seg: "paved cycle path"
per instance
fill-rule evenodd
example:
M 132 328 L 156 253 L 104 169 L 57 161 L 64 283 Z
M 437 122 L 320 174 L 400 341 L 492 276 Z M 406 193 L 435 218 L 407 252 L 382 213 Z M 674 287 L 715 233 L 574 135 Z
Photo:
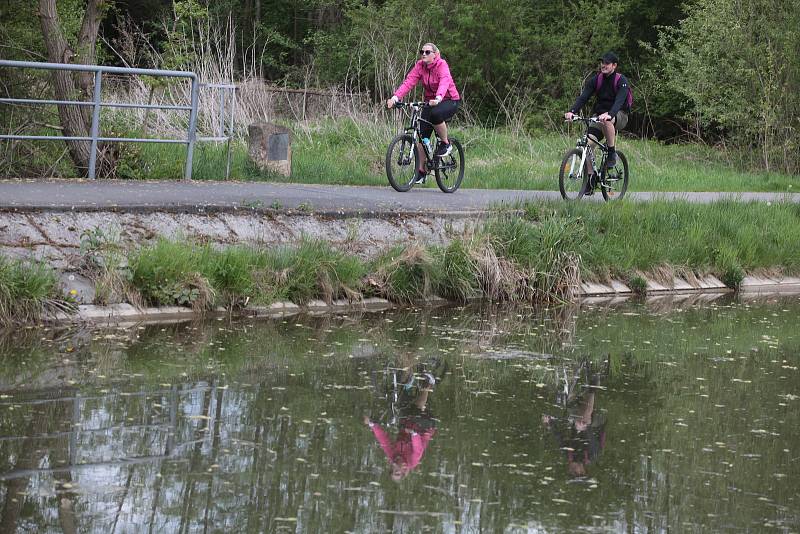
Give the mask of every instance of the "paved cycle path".
M 109 210 L 137 212 L 165 211 L 184 212 L 257 210 L 293 210 L 332 214 L 390 215 L 399 213 L 436 214 L 477 214 L 499 204 L 528 200 L 560 200 L 558 191 L 461 189 L 453 194 L 442 193 L 434 186 L 416 187 L 407 193 L 397 193 L 388 186 L 340 186 L 252 182 L 73 180 L 0 180 L 0 210 L 9 211 L 92 211 Z M 725 199 L 765 202 L 800 202 L 800 193 L 665 193 L 629 192 L 625 201 L 647 201 L 657 199 L 680 199 L 692 202 L 707 203 Z M 582 201 L 602 201 L 602 195 L 596 193 Z

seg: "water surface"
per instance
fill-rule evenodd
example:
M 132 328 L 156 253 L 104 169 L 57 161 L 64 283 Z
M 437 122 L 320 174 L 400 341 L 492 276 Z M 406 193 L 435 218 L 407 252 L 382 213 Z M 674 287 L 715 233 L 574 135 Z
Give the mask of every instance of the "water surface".
M 202 323 L 101 330 L 28 328 L 0 337 L 0 532 L 573 532 L 577 531 L 678 532 L 738 531 L 797 532 L 800 528 L 800 335 L 797 328 L 800 302 L 796 299 L 685 301 L 586 305 L 548 310 L 468 308 L 443 308 L 340 317 L 292 317 L 275 321 L 215 320 Z

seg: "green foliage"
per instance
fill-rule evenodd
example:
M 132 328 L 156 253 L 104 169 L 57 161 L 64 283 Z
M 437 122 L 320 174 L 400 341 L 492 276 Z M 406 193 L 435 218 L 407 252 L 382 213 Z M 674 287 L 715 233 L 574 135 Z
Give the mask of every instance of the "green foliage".
M 647 280 L 643 277 L 639 275 L 633 275 L 628 278 L 628 287 L 637 295 L 645 295 L 647 291 Z
M 607 272 L 619 274 L 654 271 L 663 266 L 673 266 L 700 274 L 711 273 L 729 279 L 733 288 L 739 273 L 776 269 L 792 273 L 800 272 L 800 250 L 796 245 L 800 240 L 800 209 L 792 203 L 765 204 L 724 201 L 703 205 L 679 201 L 653 201 L 645 203 L 629 203 L 594 205 L 588 203 L 550 204 L 556 219 L 579 219 L 586 232 L 579 235 L 582 274 L 590 279 Z
M 208 309 L 214 304 L 215 292 L 204 272 L 209 270 L 207 263 L 200 261 L 208 258 L 209 252 L 202 247 L 160 239 L 156 244 L 141 249 L 134 254 L 130 261 L 132 273 L 132 283 L 140 292 L 146 303 L 157 305 L 190 305 L 199 310 Z
M 0 255 L 0 324 L 8 324 L 38 320 L 44 313 L 48 304 L 54 304 L 59 300 L 63 300 L 58 295 L 58 282 L 54 271 L 42 263 L 17 260 L 12 260 Z
M 684 97 L 689 106 L 683 110 L 688 118 L 696 120 L 710 131 L 752 151 L 754 160 L 759 160 L 765 169 L 778 168 L 790 173 L 800 170 L 799 146 L 796 133 L 800 122 L 800 62 L 788 53 L 800 47 L 800 34 L 795 30 L 800 24 L 800 6 L 796 3 L 785 4 L 776 0 L 759 0 L 743 3 L 736 0 L 710 0 L 689 6 L 688 15 L 678 26 L 664 31 L 660 43 L 667 86 Z M 779 23 L 774 17 L 780 12 Z
M 482 293 L 480 271 L 471 249 L 475 243 L 462 239 L 455 239 L 447 246 L 434 248 L 431 255 L 433 264 L 431 269 L 432 285 L 433 292 L 437 295 L 451 300 L 463 302 L 471 298 L 480 297 Z
M 282 247 L 269 254 L 262 284 L 263 289 L 270 292 L 270 298 L 276 300 L 286 299 L 302 304 L 314 298 L 321 298 L 328 302 L 338 298 L 356 298 L 360 296 L 358 290 L 366 270 L 364 264 L 358 258 L 346 255 L 335 250 L 326 242 L 305 238 L 296 248 Z

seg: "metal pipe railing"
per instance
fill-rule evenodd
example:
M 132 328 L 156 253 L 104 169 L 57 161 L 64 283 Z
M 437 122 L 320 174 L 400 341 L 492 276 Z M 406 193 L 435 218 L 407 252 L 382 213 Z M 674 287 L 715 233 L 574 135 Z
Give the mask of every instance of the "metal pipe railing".
M 94 73 L 93 101 L 69 100 L 0 98 L 0 104 L 55 105 L 92 106 L 92 120 L 90 136 L 17 135 L 0 134 L 0 139 L 17 140 L 36 140 L 91 141 L 91 149 L 88 173 L 89 179 L 94 179 L 96 172 L 97 150 L 98 142 L 121 142 L 185 144 L 187 148 L 184 179 L 190 180 L 192 176 L 193 154 L 196 141 L 228 141 L 227 151 L 226 180 L 229 176 L 230 168 L 230 141 L 233 134 L 233 120 L 235 101 L 235 85 L 209 84 L 202 86 L 217 89 L 220 93 L 220 125 L 224 124 L 224 119 L 226 108 L 222 94 L 228 92 L 232 95 L 227 136 L 224 127 L 220 127 L 215 136 L 198 138 L 196 134 L 200 85 L 197 74 L 191 72 L 155 69 L 145 69 L 120 67 L 0 60 L 0 67 L 22 68 L 90 72 Z M 104 137 L 100 135 L 100 110 L 105 107 L 155 109 L 190 111 L 186 139 Z M 102 77 L 104 73 L 115 74 L 186 78 L 191 81 L 190 101 L 189 106 L 128 103 L 122 102 L 102 102 Z

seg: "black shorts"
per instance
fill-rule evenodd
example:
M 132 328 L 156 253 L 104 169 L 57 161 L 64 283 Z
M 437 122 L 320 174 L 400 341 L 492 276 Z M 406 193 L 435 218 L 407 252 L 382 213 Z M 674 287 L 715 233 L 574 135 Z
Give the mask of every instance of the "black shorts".
M 423 138 L 430 138 L 433 131 L 432 125 L 438 125 L 448 120 L 453 117 L 459 108 L 460 100 L 444 100 L 437 105 L 432 107 L 425 107 L 422 111 L 421 118 L 425 120 L 420 122 L 420 132 Z
M 624 111 L 620 110 L 615 117 L 613 117 L 611 122 L 615 125 L 615 130 L 618 131 L 623 130 L 627 124 L 628 120 L 628 114 Z M 598 140 L 598 141 L 603 139 L 604 135 L 600 127 L 593 124 L 588 130 L 589 135 Z

